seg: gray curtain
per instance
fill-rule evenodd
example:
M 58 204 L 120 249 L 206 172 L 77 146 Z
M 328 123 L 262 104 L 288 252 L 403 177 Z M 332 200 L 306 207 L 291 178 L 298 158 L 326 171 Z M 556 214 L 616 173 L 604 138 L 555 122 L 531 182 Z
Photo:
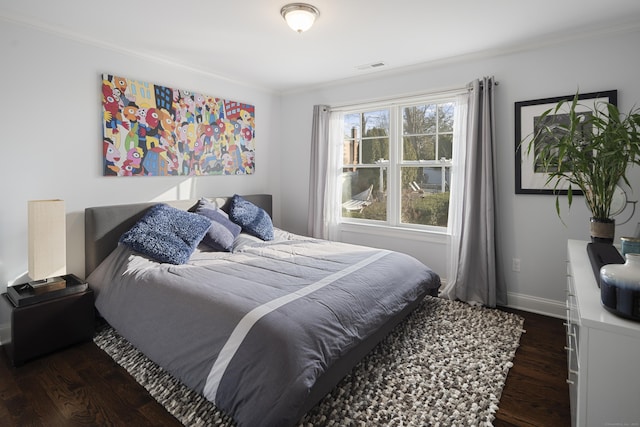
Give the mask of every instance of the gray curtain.
M 442 294 L 449 298 L 492 307 L 506 303 L 506 291 L 501 279 L 499 284 L 497 264 L 496 211 L 497 184 L 495 178 L 496 152 L 495 148 L 494 103 L 493 91 L 496 84 L 493 78 L 486 77 L 481 80 L 475 80 L 469 84 L 470 92 L 467 116 L 467 134 L 465 142 L 466 159 L 463 178 L 464 186 L 459 236 L 459 247 L 457 248 L 458 262 L 455 281 L 447 284 Z
M 313 237 L 320 238 L 327 238 L 327 233 L 324 216 L 325 208 L 325 198 L 327 182 L 328 159 L 329 141 L 329 118 L 330 114 L 329 107 L 324 105 L 315 105 L 313 111 L 311 143 L 310 164 L 309 194 L 308 215 L 308 234 Z

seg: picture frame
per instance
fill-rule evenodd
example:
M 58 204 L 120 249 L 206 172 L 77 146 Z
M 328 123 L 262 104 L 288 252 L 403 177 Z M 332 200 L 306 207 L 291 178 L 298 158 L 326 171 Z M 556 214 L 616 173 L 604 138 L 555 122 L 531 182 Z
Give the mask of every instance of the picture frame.
M 255 105 L 191 91 L 128 78 L 118 75 L 103 73 L 101 82 L 102 104 L 102 162 L 103 176 L 118 177 L 246 175 L 254 173 L 256 137 L 255 124 Z
M 515 107 L 515 194 L 534 194 L 567 195 L 568 184 L 560 182 L 555 191 L 552 183 L 547 184 L 549 174 L 536 169 L 533 149 L 529 152 L 528 146 L 536 125 L 536 120 L 546 111 L 554 108 L 562 100 L 572 101 L 575 95 L 570 95 L 516 102 Z M 578 94 L 579 104 L 575 111 L 579 112 L 597 108 L 605 102 L 617 105 L 617 90 L 606 91 Z M 562 121 L 562 114 L 554 115 L 550 114 L 547 118 L 557 123 Z M 572 195 L 583 195 L 582 191 L 572 188 Z

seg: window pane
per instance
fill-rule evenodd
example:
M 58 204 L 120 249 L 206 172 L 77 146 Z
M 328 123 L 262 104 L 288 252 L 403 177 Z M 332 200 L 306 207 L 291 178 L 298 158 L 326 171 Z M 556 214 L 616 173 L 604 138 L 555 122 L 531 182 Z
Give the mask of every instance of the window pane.
M 343 169 L 342 206 L 342 216 L 350 218 L 360 218 L 364 219 L 386 221 L 387 217 L 386 187 L 387 185 L 387 165 L 382 165 L 378 168 L 365 168 Z
M 438 144 L 438 160 L 443 158 L 448 159 L 452 159 L 452 154 L 453 136 L 454 135 L 450 134 L 439 135 Z
M 389 136 L 389 110 L 381 110 L 379 111 L 367 112 L 363 114 L 363 126 L 364 131 L 363 138 L 368 137 Z
M 403 146 L 403 160 L 435 160 L 435 136 L 405 136 Z
M 431 167 L 427 168 L 415 167 L 402 167 L 402 174 L 401 222 L 407 224 L 416 224 L 443 227 L 447 227 L 449 199 L 448 182 L 442 183 L 441 179 L 444 173 L 445 181 L 448 179 L 449 167 Z
M 373 111 L 362 110 L 344 115 L 342 172 L 343 184 L 341 199 L 343 217 L 356 220 L 379 221 L 391 225 L 412 225 L 447 227 L 450 172 L 452 165 L 452 154 L 455 101 L 438 100 L 425 98 L 422 103 L 399 105 L 389 105 Z M 396 209 L 389 218 L 387 214 L 391 208 Z M 394 200 L 386 200 L 391 194 Z
M 422 180 L 422 186 L 425 192 L 448 192 L 450 183 L 450 167 L 445 165 L 439 167 L 423 167 L 421 176 Z
M 360 126 L 360 113 L 355 113 L 353 114 L 344 114 L 344 138 L 353 138 L 353 132 L 359 132 Z
M 436 131 L 436 106 L 432 104 L 430 105 L 422 105 L 403 108 L 403 134 L 406 135 L 429 134 L 434 134 Z
M 343 143 L 343 165 L 359 164 L 359 145 L 357 141 L 352 139 L 345 139 Z
M 439 122 L 438 125 L 438 132 L 453 132 L 454 106 L 454 102 L 447 103 L 439 104 L 438 108 L 439 112 L 438 117 Z
M 379 138 L 364 139 L 362 142 L 362 163 L 367 164 L 374 164 L 381 159 L 385 160 L 389 159 L 389 137 L 381 137 Z

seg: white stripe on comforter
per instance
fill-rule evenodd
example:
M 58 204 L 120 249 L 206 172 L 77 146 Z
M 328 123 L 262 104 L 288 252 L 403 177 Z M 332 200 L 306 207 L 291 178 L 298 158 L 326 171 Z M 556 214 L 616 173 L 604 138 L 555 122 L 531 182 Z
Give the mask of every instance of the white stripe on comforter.
M 382 250 L 369 257 L 340 271 L 334 273 L 314 283 L 296 291 L 263 304 L 253 309 L 242 318 L 235 328 L 223 347 L 207 378 L 203 393 L 210 401 L 215 401 L 218 388 L 223 375 L 236 352 L 251 329 L 261 318 L 288 303 L 294 301 L 328 285 L 339 279 L 344 277 L 378 260 L 387 255 L 390 251 Z

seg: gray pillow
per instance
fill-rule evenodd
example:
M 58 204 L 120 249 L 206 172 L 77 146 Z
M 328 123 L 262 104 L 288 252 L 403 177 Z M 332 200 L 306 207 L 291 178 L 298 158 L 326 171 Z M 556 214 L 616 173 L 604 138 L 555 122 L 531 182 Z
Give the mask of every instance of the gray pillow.
M 203 238 L 202 243 L 215 250 L 222 251 L 232 251 L 235 239 L 241 231 L 241 227 L 230 220 L 225 212 L 217 208 L 217 206 L 205 199 L 200 199 L 196 208 L 195 212 L 211 220 L 211 226 Z

